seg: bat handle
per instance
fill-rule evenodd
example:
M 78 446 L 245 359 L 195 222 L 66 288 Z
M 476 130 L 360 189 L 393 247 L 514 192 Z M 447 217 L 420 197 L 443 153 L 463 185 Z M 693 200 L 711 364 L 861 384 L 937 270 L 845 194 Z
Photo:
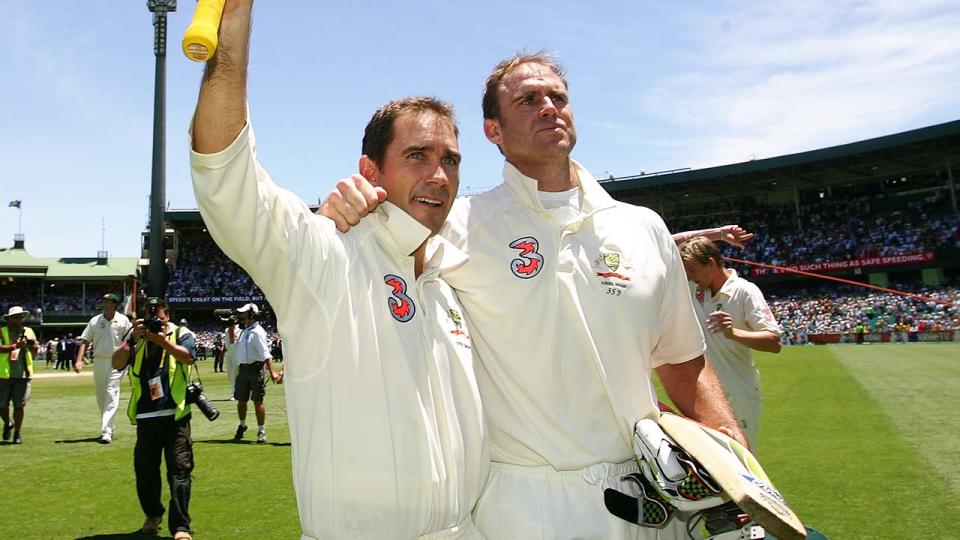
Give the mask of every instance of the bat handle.
M 190 25 L 185 32 L 182 43 L 182 48 L 185 55 L 191 60 L 199 62 L 204 62 L 210 59 L 215 52 L 218 42 L 218 31 L 223 10 L 225 0 L 198 0 L 192 21 Z

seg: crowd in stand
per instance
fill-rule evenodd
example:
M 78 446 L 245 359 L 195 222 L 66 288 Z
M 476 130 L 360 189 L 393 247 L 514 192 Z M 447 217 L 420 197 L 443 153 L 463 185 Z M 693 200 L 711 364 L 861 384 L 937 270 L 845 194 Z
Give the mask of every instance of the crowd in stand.
M 875 197 L 864 197 L 821 200 L 814 204 L 800 206 L 799 216 L 795 206 L 765 206 L 743 211 L 727 211 L 693 217 L 673 219 L 664 216 L 671 231 L 691 230 L 736 223 L 755 234 L 755 239 L 742 251 L 728 247 L 724 255 L 775 265 L 848 260 L 871 257 L 931 252 L 947 246 L 960 248 L 960 216 L 954 213 L 938 211 L 944 207 L 944 193 L 937 192 L 924 199 L 911 202 L 904 209 L 884 212 L 871 209 L 885 201 Z
M 79 284 L 59 284 L 53 287 L 47 287 L 43 292 L 41 301 L 41 284 L 32 280 L 28 281 L 21 280 L 2 285 L 2 299 L 0 299 L 0 309 L 6 310 L 13 306 L 20 306 L 36 317 L 41 313 L 91 313 L 98 310 L 100 305 L 100 298 L 104 292 L 122 290 L 122 285 L 87 286 L 85 295 L 83 286 Z
M 178 258 L 178 263 L 168 284 L 167 296 L 171 298 L 180 297 L 262 296 L 262 293 L 250 277 L 235 263 L 224 255 L 220 248 L 209 238 L 193 237 L 184 239 Z
M 849 286 L 826 286 L 816 289 L 803 289 L 784 294 L 766 291 L 768 302 L 781 326 L 783 334 L 787 336 L 846 333 L 867 332 L 872 333 L 895 332 L 919 332 L 949 330 L 960 330 L 960 286 L 949 285 L 937 287 L 902 284 L 893 284 L 889 288 L 919 295 L 921 298 Z
M 743 251 L 729 246 L 724 248 L 727 256 L 777 265 L 831 261 L 935 251 L 945 247 L 960 249 L 960 215 L 946 211 L 942 192 L 934 192 L 926 198 L 895 206 L 877 196 L 839 199 L 826 198 L 801 207 L 799 215 L 795 206 L 765 206 L 736 211 L 726 210 L 685 218 L 665 217 L 671 231 L 695 230 L 736 222 L 756 235 Z M 956 283 L 934 288 L 901 284 L 891 287 L 931 297 L 930 301 L 850 286 L 829 285 L 816 289 L 802 289 L 784 293 L 768 290 L 764 291 L 785 335 L 793 338 L 807 335 L 857 332 L 918 331 L 960 329 L 960 284 Z M 209 236 L 185 236 L 167 290 L 167 298 L 200 297 L 263 296 L 259 288 L 239 266 L 225 256 Z M 18 304 L 32 313 L 95 311 L 102 291 L 88 285 L 84 299 L 82 286 L 74 283 L 45 289 L 41 306 L 39 284 L 20 280 L 2 284 L 2 310 Z M 198 344 L 211 353 L 215 338 L 223 332 L 222 324 L 215 321 L 189 326 L 197 333 Z M 749 275 L 750 267 L 731 264 L 741 275 Z M 273 340 L 278 339 L 275 328 L 267 330 Z

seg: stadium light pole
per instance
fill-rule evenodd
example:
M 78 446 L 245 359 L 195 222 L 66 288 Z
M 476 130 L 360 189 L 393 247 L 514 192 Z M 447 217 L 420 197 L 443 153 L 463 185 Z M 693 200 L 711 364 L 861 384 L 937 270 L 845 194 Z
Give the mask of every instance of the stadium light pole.
M 176 0 L 147 0 L 148 10 L 153 13 L 155 66 L 154 117 L 151 194 L 150 213 L 149 259 L 147 291 L 148 297 L 164 297 L 167 277 L 164 243 L 165 221 L 165 90 L 166 58 L 167 13 L 176 11 Z

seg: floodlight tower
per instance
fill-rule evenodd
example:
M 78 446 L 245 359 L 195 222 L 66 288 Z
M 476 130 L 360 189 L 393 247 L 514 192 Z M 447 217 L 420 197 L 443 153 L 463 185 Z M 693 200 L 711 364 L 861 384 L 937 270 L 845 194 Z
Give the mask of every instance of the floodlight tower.
M 167 14 L 176 10 L 176 0 L 147 0 L 148 11 L 153 12 L 155 67 L 154 116 L 151 198 L 150 213 L 149 259 L 147 293 L 149 297 L 164 297 L 167 280 L 167 273 L 164 242 L 165 222 L 165 95 Z

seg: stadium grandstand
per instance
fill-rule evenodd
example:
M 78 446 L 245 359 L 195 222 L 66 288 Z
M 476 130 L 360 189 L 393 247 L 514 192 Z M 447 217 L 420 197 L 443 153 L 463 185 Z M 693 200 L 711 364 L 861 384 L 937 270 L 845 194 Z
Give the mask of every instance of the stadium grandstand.
M 885 341 L 898 340 L 960 341 L 960 218 L 956 181 L 960 167 L 960 120 L 896 134 L 813 151 L 696 170 L 683 170 L 605 179 L 602 186 L 618 200 L 657 209 L 673 232 L 736 223 L 757 235 L 744 251 L 727 246 L 724 253 L 736 270 L 762 288 L 780 322 L 787 342 Z M 845 280 L 841 284 L 809 273 Z
M 725 256 L 748 262 L 730 264 L 762 288 L 782 326 L 786 343 L 888 340 L 960 340 L 960 215 L 954 177 L 960 164 L 960 120 L 835 147 L 717 167 L 605 179 L 602 184 L 615 199 L 656 209 L 674 232 L 737 223 L 757 235 L 744 251 L 727 246 Z M 197 209 L 167 211 L 166 254 L 170 267 L 167 296 L 178 318 L 186 318 L 205 342 L 223 325 L 213 317 L 212 310 L 255 302 L 266 307 L 264 295 L 252 280 L 212 242 Z M 844 280 L 845 284 L 793 273 L 792 269 Z M 265 325 L 275 330 L 275 321 L 268 315 Z M 146 264 L 147 252 L 143 250 L 141 264 Z
M 109 257 L 106 252 L 100 251 L 95 258 L 49 258 L 33 257 L 26 248 L 24 236 L 17 234 L 11 248 L 0 248 L 0 308 L 5 314 L 11 306 L 20 306 L 31 313 L 26 325 L 33 327 L 39 339 L 45 342 L 68 334 L 79 335 L 90 318 L 101 310 L 100 299 L 105 292 L 115 292 L 130 302 L 134 296 L 130 293 L 137 290 L 137 257 Z

